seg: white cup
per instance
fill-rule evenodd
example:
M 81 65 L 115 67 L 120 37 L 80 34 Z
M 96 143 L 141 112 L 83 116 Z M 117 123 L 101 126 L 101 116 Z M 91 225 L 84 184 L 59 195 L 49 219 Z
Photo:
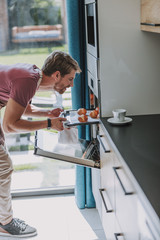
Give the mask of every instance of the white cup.
M 125 120 L 126 110 L 124 109 L 116 109 L 112 111 L 114 119 L 117 121 L 121 122 Z

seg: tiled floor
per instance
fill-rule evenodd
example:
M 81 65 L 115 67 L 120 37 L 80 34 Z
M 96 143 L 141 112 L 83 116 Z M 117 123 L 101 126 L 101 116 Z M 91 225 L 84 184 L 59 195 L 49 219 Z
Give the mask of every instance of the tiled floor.
M 99 217 L 97 210 L 95 208 L 91 209 L 84 209 L 80 210 L 75 203 L 75 199 L 74 195 L 60 195 L 58 196 L 49 196 L 30 198 L 24 198 L 14 199 L 13 202 L 14 216 L 20 218 L 24 220 L 29 224 L 36 227 L 38 232 L 37 236 L 29 239 L 38 240 L 106 240 Z M 0 238 L 4 240 L 11 240 L 11 238 Z

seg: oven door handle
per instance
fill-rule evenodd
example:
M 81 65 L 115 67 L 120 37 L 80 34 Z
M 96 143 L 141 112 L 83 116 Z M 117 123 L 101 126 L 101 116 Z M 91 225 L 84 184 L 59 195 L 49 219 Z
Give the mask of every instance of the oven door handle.
M 102 135 L 97 135 L 97 138 L 105 153 L 110 152 L 110 149 L 106 149 L 106 148 L 102 140 L 103 135 L 102 137 Z

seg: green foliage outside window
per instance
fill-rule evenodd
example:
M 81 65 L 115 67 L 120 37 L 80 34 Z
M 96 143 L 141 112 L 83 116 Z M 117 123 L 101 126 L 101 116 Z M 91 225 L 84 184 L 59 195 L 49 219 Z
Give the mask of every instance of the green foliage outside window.
M 48 25 L 61 24 L 61 5 L 54 2 L 56 1 L 52 0 L 28 0 L 30 1 L 22 0 L 8 0 L 8 6 L 9 24 L 11 29 L 13 26 L 17 26 L 38 25 Z

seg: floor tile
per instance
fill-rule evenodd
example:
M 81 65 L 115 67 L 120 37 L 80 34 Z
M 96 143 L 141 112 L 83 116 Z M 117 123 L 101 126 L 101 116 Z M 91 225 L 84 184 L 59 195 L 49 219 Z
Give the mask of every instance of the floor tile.
M 24 220 L 29 224 L 37 228 L 38 236 L 30 238 L 26 238 L 24 239 L 37 240 L 84 240 L 106 240 L 102 226 L 99 217 L 98 212 L 95 208 L 91 209 L 84 209 L 80 210 L 75 203 L 75 199 L 74 195 L 60 195 L 58 196 L 49 196 L 30 198 L 22 198 L 14 199 L 13 202 L 14 216 Z M 11 240 L 11 238 L 0 238 L 0 240 Z

